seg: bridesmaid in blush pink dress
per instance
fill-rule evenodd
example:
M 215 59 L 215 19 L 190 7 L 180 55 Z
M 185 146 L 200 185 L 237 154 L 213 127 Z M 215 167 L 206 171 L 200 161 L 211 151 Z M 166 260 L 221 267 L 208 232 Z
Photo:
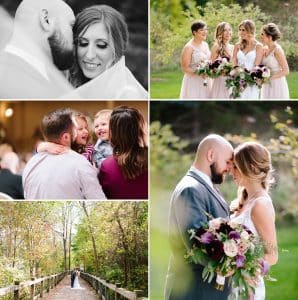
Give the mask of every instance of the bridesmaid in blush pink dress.
M 231 60 L 233 52 L 233 46 L 229 43 L 232 36 L 232 29 L 230 24 L 226 22 L 222 22 L 217 25 L 215 35 L 215 42 L 211 50 L 211 60 L 213 63 L 216 59 L 225 57 Z M 225 84 L 226 76 L 221 76 L 214 79 L 212 86 L 211 93 L 211 99 L 228 99 L 230 98 L 229 94 L 229 90 L 226 88 Z
M 289 99 L 289 93 L 287 81 L 285 76 L 289 74 L 289 69 L 287 61 L 283 50 L 277 42 L 281 35 L 281 34 L 277 25 L 273 23 L 268 24 L 263 26 L 261 33 L 261 42 L 265 45 L 266 49 L 265 53 L 263 57 L 262 64 L 266 65 L 270 69 L 271 73 L 270 82 L 263 85 L 261 91 L 261 99 Z
M 199 65 L 208 61 L 210 57 L 210 52 L 208 44 L 205 41 L 207 37 L 207 27 L 205 23 L 201 21 L 195 21 L 191 26 L 191 30 L 193 37 L 184 47 L 182 51 L 181 58 L 181 67 L 184 74 L 180 95 L 180 99 L 207 99 L 210 97 L 210 93 L 212 81 L 208 77 L 204 78 L 204 76 L 200 76 L 194 73 Z

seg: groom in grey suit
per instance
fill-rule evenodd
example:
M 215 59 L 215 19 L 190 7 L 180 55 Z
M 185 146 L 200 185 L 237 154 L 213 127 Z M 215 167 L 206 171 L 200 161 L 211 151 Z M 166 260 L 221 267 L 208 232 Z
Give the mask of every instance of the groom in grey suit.
M 165 289 L 165 299 L 176 300 L 222 300 L 227 299 L 230 291 L 227 281 L 223 291 L 215 290 L 215 279 L 210 283 L 202 281 L 202 273 L 204 266 L 196 264 L 188 264 L 184 257 L 187 251 L 191 246 L 188 231 L 190 229 L 199 229 L 203 223 L 209 222 L 206 212 L 214 218 L 221 217 L 225 218 L 229 216 L 229 209 L 227 204 L 223 198 L 212 184 L 221 184 L 230 168 L 233 155 L 233 149 L 230 143 L 222 137 L 218 135 L 212 134 L 204 138 L 200 143 L 198 147 L 195 160 L 190 169 L 177 185 L 171 199 L 169 219 L 169 235 L 171 250 L 171 254 Z

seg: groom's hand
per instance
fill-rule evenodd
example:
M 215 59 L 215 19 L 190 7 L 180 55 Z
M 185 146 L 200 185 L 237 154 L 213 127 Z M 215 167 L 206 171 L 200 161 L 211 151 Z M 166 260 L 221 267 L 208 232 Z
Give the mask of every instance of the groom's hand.
M 235 270 L 228 271 L 225 275 L 222 274 L 219 269 L 215 271 L 217 272 L 216 273 L 221 276 L 225 277 L 229 277 L 233 275 L 235 272 Z

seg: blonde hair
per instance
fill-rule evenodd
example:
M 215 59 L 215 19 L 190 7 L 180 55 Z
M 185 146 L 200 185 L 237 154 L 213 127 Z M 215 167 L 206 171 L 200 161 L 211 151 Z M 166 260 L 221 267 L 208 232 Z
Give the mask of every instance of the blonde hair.
M 77 119 L 81 119 L 82 120 L 86 123 L 88 132 L 87 144 L 91 142 L 92 144 L 92 132 L 91 127 L 92 129 L 91 122 L 91 118 L 85 114 L 77 111 L 74 111 L 73 113 L 73 117 Z M 85 151 L 85 149 L 86 145 L 80 145 L 75 140 L 72 144 L 72 149 L 79 153 L 81 153 Z
M 240 29 L 240 27 L 244 27 L 245 31 L 252 35 L 255 35 L 255 23 L 251 20 L 244 20 L 239 24 L 238 29 Z M 246 48 L 248 44 L 248 42 L 246 40 L 240 39 L 240 49 L 242 50 Z
M 271 155 L 267 148 L 261 144 L 256 142 L 245 142 L 237 147 L 234 151 L 234 163 L 237 168 L 241 174 L 250 180 L 260 182 L 264 190 L 268 191 L 271 185 L 274 181 L 272 176 L 273 170 L 271 162 Z M 238 206 L 235 210 L 241 209 L 244 203 L 248 196 L 246 189 L 241 186 L 238 191 Z
M 224 32 L 226 25 L 228 25 L 231 29 L 231 25 L 229 23 L 225 22 L 222 22 L 218 24 L 216 28 L 215 33 L 214 40 L 215 38 L 215 43 L 218 47 L 218 49 L 217 54 L 221 57 L 230 57 L 226 48 L 227 46 L 224 42 L 223 38 Z
M 108 116 L 106 117 L 110 118 L 112 111 L 113 110 L 108 109 L 104 109 L 99 111 L 95 114 L 94 119 L 94 120 L 98 118 L 104 116 Z

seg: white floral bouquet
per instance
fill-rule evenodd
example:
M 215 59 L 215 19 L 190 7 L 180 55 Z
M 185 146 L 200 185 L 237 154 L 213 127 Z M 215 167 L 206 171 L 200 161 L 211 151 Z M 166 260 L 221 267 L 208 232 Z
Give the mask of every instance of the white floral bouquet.
M 190 263 L 201 264 L 204 266 L 202 277 L 210 283 L 216 275 L 216 288 L 220 290 L 224 289 L 225 280 L 227 276 L 234 289 L 240 294 L 246 297 L 254 293 L 255 287 L 255 282 L 258 282 L 259 276 L 267 274 L 270 266 L 263 260 L 264 252 L 264 248 L 258 237 L 257 237 L 244 225 L 240 224 L 221 218 L 211 219 L 208 224 L 203 224 L 203 226 L 196 230 L 189 230 L 192 247 L 188 252 L 185 257 Z
M 205 76 L 204 80 L 203 85 L 207 87 L 208 84 L 207 79 L 206 77 L 209 76 L 210 72 L 210 62 L 208 61 L 201 61 L 198 65 L 194 72 L 196 74 L 201 76 Z

